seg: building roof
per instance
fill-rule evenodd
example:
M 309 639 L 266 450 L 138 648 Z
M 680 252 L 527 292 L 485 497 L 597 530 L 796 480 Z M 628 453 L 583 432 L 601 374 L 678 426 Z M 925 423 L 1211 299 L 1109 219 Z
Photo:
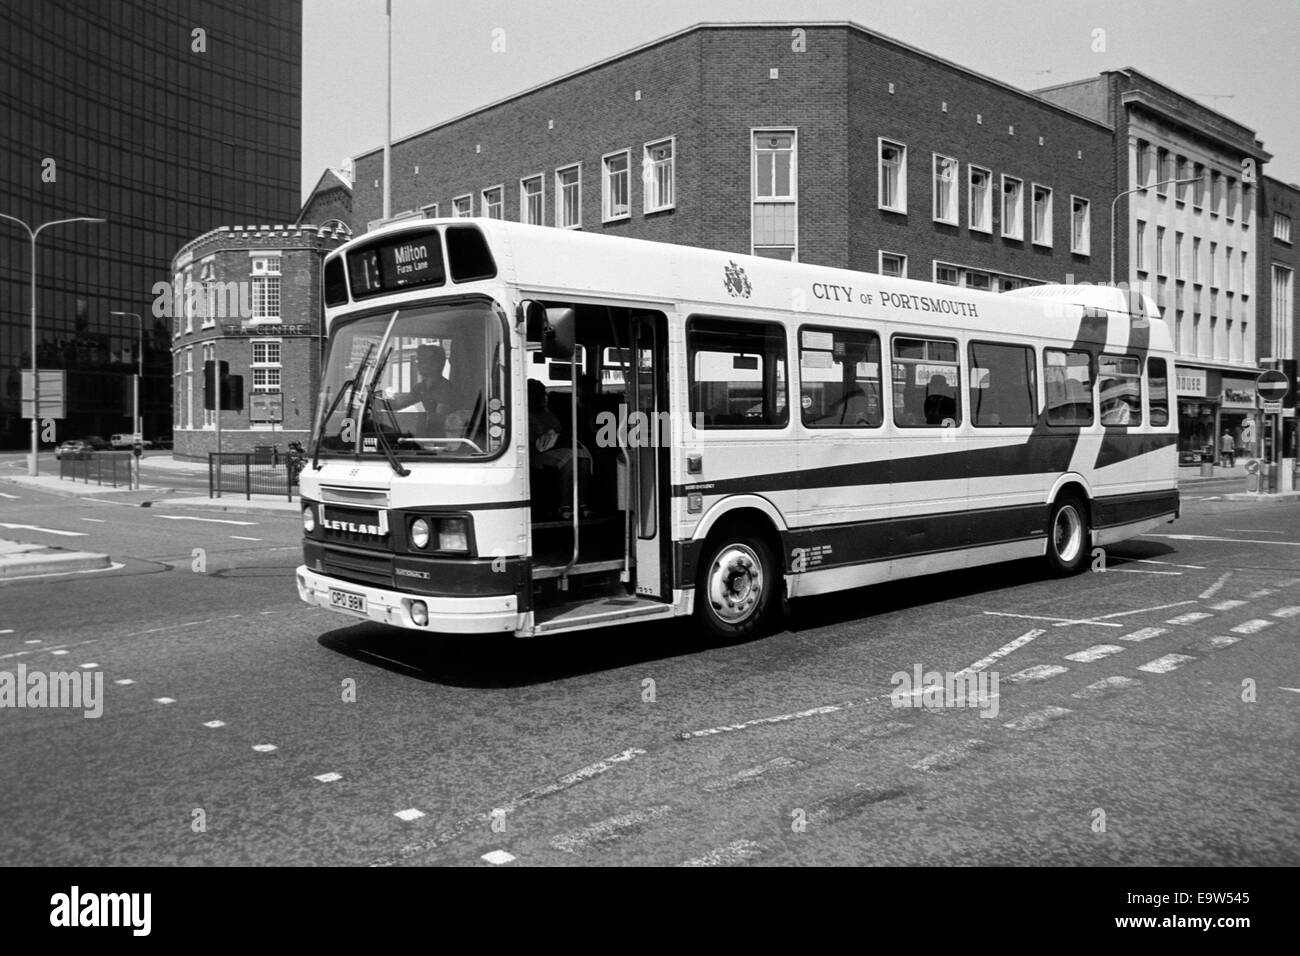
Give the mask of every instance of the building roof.
M 1011 85 L 851 21 L 745 21 L 741 22 L 700 22 L 613 55 L 395 139 L 393 145 L 411 140 L 515 100 L 671 41 L 703 30 L 840 28 L 855 31 L 946 67 L 966 74 L 977 80 L 1032 101 L 1036 104 L 1107 130 L 1113 129 L 1110 124 L 1038 96 L 1034 93 Z M 354 159 L 359 160 L 382 150 L 382 145 L 358 154 Z

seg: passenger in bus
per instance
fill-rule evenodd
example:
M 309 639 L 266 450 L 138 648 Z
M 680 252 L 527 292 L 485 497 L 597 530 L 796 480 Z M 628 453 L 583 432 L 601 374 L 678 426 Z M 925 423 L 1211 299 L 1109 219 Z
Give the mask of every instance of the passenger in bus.
M 410 391 L 395 396 L 389 401 L 398 411 L 411 410 L 410 406 L 420 405 L 425 417 L 424 426 L 419 433 L 420 437 L 444 437 L 447 416 L 453 406 L 452 387 L 446 376 L 447 359 L 445 350 L 441 346 L 424 344 L 418 347 L 416 354 L 416 380 L 412 382 Z
M 945 376 L 936 373 L 932 375 L 929 381 L 923 407 L 926 425 L 945 425 L 950 422 L 955 425 L 956 415 L 956 400 Z
M 570 441 L 563 436 L 564 426 L 548 407 L 546 389 L 542 382 L 530 378 L 528 385 L 530 458 L 534 489 L 541 501 L 543 511 L 554 511 L 561 520 L 569 520 L 572 516 L 571 496 L 574 478 L 573 450 Z M 586 448 L 578 443 L 577 450 L 578 463 L 577 470 L 580 507 L 586 517 L 587 488 L 591 472 L 591 457 Z

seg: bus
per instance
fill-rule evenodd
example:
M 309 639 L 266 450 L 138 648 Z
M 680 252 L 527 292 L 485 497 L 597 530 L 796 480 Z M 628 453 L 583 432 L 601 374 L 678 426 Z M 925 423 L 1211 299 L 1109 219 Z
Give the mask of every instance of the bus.
M 301 600 L 341 614 L 422 632 L 530 636 L 689 616 L 718 638 L 744 638 L 776 622 L 791 599 L 1005 561 L 1038 557 L 1057 576 L 1079 572 L 1101 548 L 1178 518 L 1177 419 L 1171 408 L 1171 334 L 1150 298 L 1083 286 L 1036 286 L 1003 294 L 718 251 L 485 219 L 425 219 L 392 224 L 352 240 L 325 257 L 322 280 L 328 348 L 308 462 L 301 476 L 304 561 L 295 574 Z

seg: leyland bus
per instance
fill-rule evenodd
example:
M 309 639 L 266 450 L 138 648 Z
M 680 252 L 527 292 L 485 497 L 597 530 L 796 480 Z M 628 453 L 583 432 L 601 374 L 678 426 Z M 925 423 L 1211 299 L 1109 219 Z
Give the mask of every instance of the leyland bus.
M 538 635 L 692 615 L 716 636 L 745 637 L 775 619 L 787 600 L 1013 559 L 1039 558 L 1058 576 L 1088 567 L 1093 549 L 1143 532 L 1179 516 L 1170 334 L 1151 300 L 1093 287 L 1039 286 L 1002 294 L 723 252 L 483 219 L 402 221 L 357 238 L 327 255 L 322 272 L 328 349 L 317 421 L 301 481 L 304 559 L 296 580 L 302 601 L 343 614 L 422 632 Z

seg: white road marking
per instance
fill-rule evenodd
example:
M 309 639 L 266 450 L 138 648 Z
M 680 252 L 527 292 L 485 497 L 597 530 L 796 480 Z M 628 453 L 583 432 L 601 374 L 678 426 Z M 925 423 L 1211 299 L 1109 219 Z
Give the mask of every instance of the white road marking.
M 1053 622 L 1058 622 L 1054 626 L 1064 626 L 1074 624 L 1094 624 L 1100 626 L 1118 626 L 1120 625 L 1106 624 L 1090 619 L 1077 619 L 993 611 L 984 611 L 984 615 L 999 616 Z
M 252 749 L 256 752 L 265 753 L 273 752 L 278 749 L 277 745 L 269 744 L 259 744 L 257 745 L 253 745 Z
M 1124 648 L 1116 645 L 1100 644 L 1089 647 L 1082 651 L 1065 655 L 1065 659 L 1083 663 L 1089 663 L 1124 651 Z
M 1243 606 L 1249 602 L 1243 600 L 1229 599 L 1217 603 L 1211 606 L 1211 610 L 1218 611 L 1228 611 Z
M 229 537 L 233 539 L 249 541 L 255 542 L 259 542 L 264 539 L 259 538 L 237 535 L 230 535 Z
M 256 522 L 225 519 L 220 519 L 191 516 L 167 515 L 156 514 L 155 517 L 165 520 L 180 520 L 195 521 L 209 523 L 217 523 L 240 526 L 256 526 Z
M 1027 682 L 1047 679 L 1067 672 L 1069 668 L 1059 665 L 1036 665 L 1015 673 L 1004 679 L 1009 683 Z
M 1018 637 L 989 655 L 970 665 L 956 674 L 960 675 L 979 672 L 1045 633 L 1045 629 L 1033 629 Z
M 203 726 L 211 729 L 215 729 L 226 726 L 225 722 L 220 720 L 211 720 L 213 721 L 204 722 Z
M 83 663 L 78 666 L 82 669 L 94 669 L 100 666 L 98 663 Z
M 481 859 L 490 864 L 495 865 L 504 865 L 512 862 L 517 858 L 506 851 L 498 849 L 494 850 L 482 855 Z
M 1118 639 L 1134 643 L 1147 640 L 1167 632 L 1167 628 L 1153 627 L 1146 627 L 1122 636 Z
M 1273 625 L 1274 622 L 1263 619 L 1252 619 L 1230 629 L 1232 633 L 1248 635 L 1254 634 L 1268 627 Z
M 1241 637 L 1223 635 L 1221 636 L 1215 636 L 1210 639 L 1210 644 L 1212 648 L 1217 649 L 1234 645 L 1240 641 Z
M 1252 594 L 1247 595 L 1247 599 L 1252 600 L 1269 596 L 1275 593 L 1274 589 L 1264 588 L 1251 593 Z
M 613 842 L 629 832 L 636 832 L 652 821 L 669 813 L 672 808 L 667 805 L 660 805 L 641 810 L 636 810 L 614 816 L 569 833 L 556 836 L 549 842 L 552 848 L 568 853 L 576 853 L 595 845 Z
M 1118 568 L 1112 568 L 1107 570 L 1118 572 L 1151 574 L 1171 576 L 1181 576 L 1183 572 L 1179 571 L 1162 571 L 1138 569 Z
M 1057 706 L 1049 706 L 1004 724 L 1008 729 L 1017 730 L 1031 730 L 1040 728 L 1053 721 L 1061 718 L 1071 713 L 1069 709 Z
M 1120 617 L 1152 612 L 1195 603 L 1195 601 L 1188 600 L 1157 606 L 1112 613 L 1095 617 L 1088 620 L 1093 621 L 1105 621 Z
M 107 519 L 102 519 L 85 517 L 81 517 L 80 521 L 81 520 L 89 522 L 98 523 L 107 523 Z
M 1257 529 L 1236 529 L 1226 528 L 1225 531 L 1237 533 L 1253 533 L 1276 534 L 1284 534 L 1285 532 L 1273 530 Z
M 1077 699 L 1088 699 L 1103 695 L 1112 691 L 1141 684 L 1139 680 L 1124 676 L 1112 676 L 1088 685 L 1071 695 Z
M 115 684 L 121 686 L 129 686 L 134 684 L 136 682 L 132 679 L 128 678 L 124 678 L 122 679 L 118 679 L 114 681 Z
M 779 723 L 838 712 L 853 707 L 855 703 L 850 701 L 838 704 L 820 706 L 803 711 L 753 719 L 739 723 L 714 727 L 696 731 L 680 732 L 675 737 L 680 740 L 687 740 L 747 729 L 751 727 Z
M 1285 619 L 1300 614 L 1300 606 L 1290 606 L 1281 608 L 1272 612 L 1272 616 Z
M 314 776 L 314 779 L 320 782 L 325 783 L 334 782 L 342 779 L 342 775 L 335 772 L 329 772 L 323 774 Z
M 744 769 L 725 778 L 702 787 L 703 792 L 712 793 L 733 789 L 754 782 L 766 774 L 788 772 L 804 766 L 802 762 L 788 757 L 778 756 L 756 766 Z
M 59 649 L 61 650 L 55 650 L 51 651 L 51 655 L 60 656 L 70 653 L 66 650 Z
M 167 697 L 160 697 L 153 700 L 157 703 L 165 705 L 175 703 L 175 699 Z
M 15 495 L 7 493 L 0 492 L 0 497 L 11 500 L 20 500 L 20 496 Z
M 1282 686 L 1278 689 L 1281 689 L 1287 691 L 1296 693 L 1300 693 L 1300 688 Z
M 990 745 L 984 740 L 977 738 L 970 738 L 948 745 L 935 753 L 929 755 L 912 765 L 912 769 L 924 772 L 950 769 L 977 750 L 986 748 Z
M 1300 542 L 1247 539 L 1237 539 L 1219 536 L 1184 534 L 1150 534 L 1140 536 L 1178 540 L 1223 542 L 1227 543 L 1277 545 L 1300 547 Z
M 23 642 L 28 645 L 39 644 L 43 642 L 38 639 L 30 639 Z M 10 630 L 3 633 L 12 633 L 12 631 Z
M 416 808 L 403 809 L 405 810 L 396 811 L 394 815 L 405 822 L 410 822 L 426 816 L 422 811 Z
M 682 862 L 677 866 L 686 867 L 697 867 L 728 866 L 737 864 L 753 858 L 762 853 L 764 849 L 762 845 L 749 840 L 741 839 L 710 851 L 704 855 Z
M 1205 612 L 1190 612 L 1166 621 L 1167 624 L 1184 625 L 1190 624 L 1213 617 L 1213 614 Z
M 1187 662 L 1196 660 L 1193 656 L 1178 654 L 1168 654 L 1137 667 L 1139 670 L 1150 673 L 1159 674 L 1167 673 L 1174 670 Z
M 1205 600 L 1212 597 L 1225 585 L 1229 578 L 1233 575 L 1233 571 L 1228 571 L 1223 574 L 1212 584 L 1202 592 L 1200 593 L 1199 598 Z
M 0 528 L 4 528 L 14 530 L 26 530 L 51 534 L 62 536 L 86 536 L 86 533 L 47 528 L 39 526 L 26 524 L 0 523 Z

